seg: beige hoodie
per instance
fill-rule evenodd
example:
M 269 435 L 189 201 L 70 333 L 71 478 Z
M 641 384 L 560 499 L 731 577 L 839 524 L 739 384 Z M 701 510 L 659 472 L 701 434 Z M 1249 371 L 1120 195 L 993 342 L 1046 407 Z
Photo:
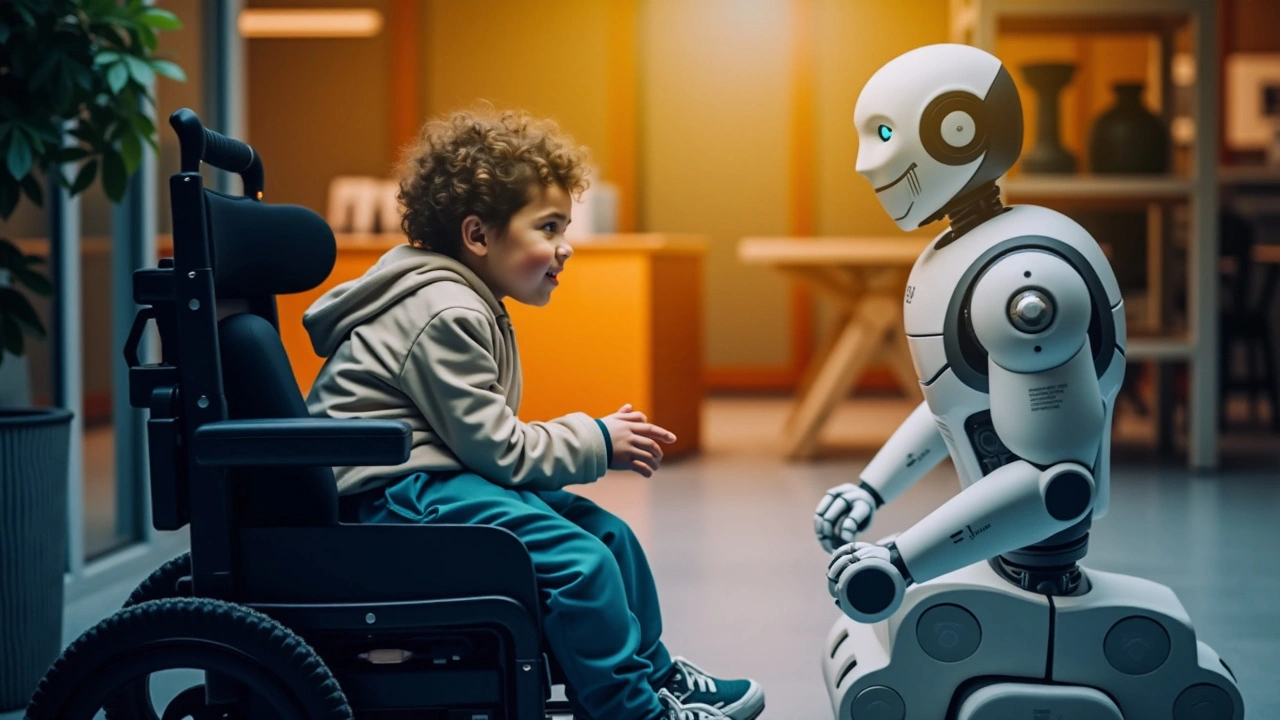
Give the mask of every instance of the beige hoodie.
M 606 473 L 609 461 L 602 426 L 585 413 L 574 413 L 549 422 L 521 422 L 517 416 L 521 393 L 521 371 L 513 330 L 506 309 L 468 267 L 442 254 L 403 245 L 390 250 L 360 278 L 340 284 L 319 298 L 304 315 L 303 322 L 318 356 L 327 358 L 306 400 L 312 416 L 380 418 L 406 421 L 414 428 L 410 460 L 395 467 L 335 467 L 339 494 L 366 490 L 414 472 L 467 469 L 500 485 L 537 490 L 594 482 Z

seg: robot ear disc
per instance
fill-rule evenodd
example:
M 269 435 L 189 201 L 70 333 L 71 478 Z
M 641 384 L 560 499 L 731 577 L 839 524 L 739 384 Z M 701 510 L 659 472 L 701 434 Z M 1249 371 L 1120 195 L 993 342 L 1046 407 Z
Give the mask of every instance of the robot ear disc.
M 971 93 L 963 91 L 952 91 L 939 96 L 929 103 L 922 116 L 920 126 L 920 137 L 927 152 L 935 159 L 947 165 L 961 165 L 969 163 L 981 156 L 987 148 L 987 126 L 984 101 Z

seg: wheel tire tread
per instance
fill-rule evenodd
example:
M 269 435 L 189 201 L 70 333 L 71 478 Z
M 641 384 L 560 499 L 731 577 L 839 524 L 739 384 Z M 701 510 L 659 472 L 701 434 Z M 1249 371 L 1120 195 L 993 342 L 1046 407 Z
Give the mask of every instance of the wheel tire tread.
M 89 629 L 67 647 L 40 682 L 27 708 L 26 720 L 59 720 L 64 698 L 73 694 L 82 680 L 98 668 L 106 665 L 124 648 L 180 636 L 214 639 L 229 644 L 276 669 L 286 671 L 313 688 L 323 712 L 317 720 L 352 720 L 352 711 L 340 687 L 323 661 L 303 639 L 273 619 L 259 612 L 237 604 L 205 598 L 163 598 L 143 602 L 123 608 Z

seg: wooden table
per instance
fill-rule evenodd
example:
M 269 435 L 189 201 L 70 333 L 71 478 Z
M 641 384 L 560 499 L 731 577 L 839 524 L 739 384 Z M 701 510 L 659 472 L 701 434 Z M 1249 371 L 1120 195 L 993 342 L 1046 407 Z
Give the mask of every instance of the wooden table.
M 912 362 L 903 324 L 903 293 L 910 270 L 931 239 L 908 235 L 895 237 L 808 238 L 744 238 L 739 245 L 739 260 L 745 263 L 771 266 L 793 277 L 837 304 L 837 315 L 832 329 L 802 376 L 793 408 L 786 422 L 783 438 L 786 455 L 794 459 L 807 459 L 818 451 L 820 434 L 831 413 L 874 359 L 883 358 L 898 384 L 912 398 L 923 397 Z

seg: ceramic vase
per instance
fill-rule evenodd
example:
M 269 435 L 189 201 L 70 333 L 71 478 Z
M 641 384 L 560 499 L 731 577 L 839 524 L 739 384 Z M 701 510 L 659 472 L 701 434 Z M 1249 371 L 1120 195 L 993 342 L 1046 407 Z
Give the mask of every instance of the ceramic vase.
M 1169 130 L 1162 119 L 1143 106 L 1141 97 L 1144 86 L 1140 83 L 1119 83 L 1114 86 L 1115 103 L 1097 119 L 1091 131 L 1089 160 L 1091 172 L 1103 174 L 1121 173 L 1128 174 L 1161 174 L 1169 171 L 1170 139 Z
M 1025 65 L 1021 68 L 1026 81 L 1033 89 L 1038 99 L 1037 122 L 1035 145 L 1023 156 L 1022 167 L 1027 173 L 1073 173 L 1077 166 L 1077 158 L 1062 145 L 1060 137 L 1060 95 L 1063 88 L 1070 82 L 1075 70 L 1075 65 L 1062 63 L 1038 63 Z

